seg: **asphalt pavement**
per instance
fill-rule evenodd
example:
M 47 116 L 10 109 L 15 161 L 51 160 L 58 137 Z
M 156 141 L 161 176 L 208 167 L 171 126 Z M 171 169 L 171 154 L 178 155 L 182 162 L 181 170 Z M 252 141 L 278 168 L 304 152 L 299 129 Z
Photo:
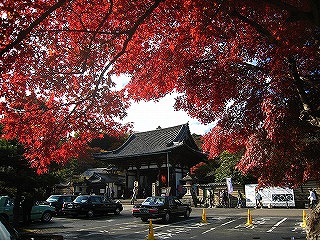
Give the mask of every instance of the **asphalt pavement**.
M 223 240 L 227 239 L 234 240 L 261 239 L 267 240 L 300 239 L 305 239 L 305 230 L 301 227 L 303 210 L 310 211 L 306 209 L 267 208 L 263 209 L 249 209 L 252 217 L 252 225 L 246 225 L 248 218 L 248 208 L 192 208 L 192 212 L 189 219 L 179 218 L 168 224 L 165 224 L 158 220 L 153 221 L 154 238 L 158 240 L 163 240 L 168 239 L 173 240 L 188 239 L 211 240 Z M 31 224 L 29 231 L 41 233 L 53 233 L 63 235 L 65 240 L 71 240 L 75 239 L 80 240 L 106 240 L 104 239 L 121 240 L 125 239 L 134 240 L 140 240 L 148 238 L 149 223 L 142 222 L 141 219 L 132 217 L 131 213 L 132 205 L 124 204 L 124 210 L 118 215 L 109 214 L 106 216 L 95 217 L 90 219 L 84 218 L 75 218 L 64 216 L 55 217 L 51 223 L 46 224 L 39 222 Z M 203 214 L 205 212 L 206 222 L 202 220 Z

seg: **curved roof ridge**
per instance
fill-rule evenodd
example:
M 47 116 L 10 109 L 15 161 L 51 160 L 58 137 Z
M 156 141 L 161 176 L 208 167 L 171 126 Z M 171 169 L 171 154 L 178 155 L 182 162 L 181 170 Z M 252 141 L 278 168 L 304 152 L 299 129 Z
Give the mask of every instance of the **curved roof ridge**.
M 175 126 L 162 128 L 163 127 L 158 126 L 161 127 L 153 130 L 151 130 L 140 132 L 136 132 L 131 135 L 137 134 L 148 133 L 157 131 L 166 130 L 179 127 L 182 129 L 184 126 L 188 126 L 188 123 L 184 123 L 186 124 L 180 124 Z
M 199 152 L 199 150 L 195 143 L 193 144 L 189 141 L 193 141 L 192 137 L 190 132 L 188 123 L 183 124 L 171 127 L 158 129 L 144 132 L 134 133 L 129 137 L 123 145 L 116 149 L 112 151 L 102 152 L 94 155 L 95 157 L 102 158 L 120 158 L 132 156 L 138 156 L 149 155 L 171 151 L 176 148 L 185 145 L 189 145 L 188 148 L 193 150 L 193 152 Z
M 181 127 L 179 132 L 176 137 L 173 141 L 174 142 L 181 142 L 181 140 L 185 140 L 184 138 L 187 133 L 188 133 L 188 129 L 189 129 L 188 123 L 186 124 L 180 125 Z
M 115 153 L 119 151 L 125 147 L 125 146 L 129 144 L 129 141 L 130 143 L 133 137 L 134 139 L 134 134 L 131 134 L 125 142 L 119 147 L 113 150 L 107 151 L 105 152 L 108 153 Z
M 186 124 L 182 124 L 170 127 L 162 128 L 146 131 L 141 132 L 137 132 L 130 134 L 130 135 L 126 141 L 119 147 L 113 150 L 103 152 L 106 153 L 115 153 L 119 151 L 125 147 L 134 137 L 136 135 L 145 134 L 157 131 L 166 130 L 174 128 L 180 127 L 180 129 L 186 128 L 187 127 L 188 129 L 188 123 L 184 123 Z

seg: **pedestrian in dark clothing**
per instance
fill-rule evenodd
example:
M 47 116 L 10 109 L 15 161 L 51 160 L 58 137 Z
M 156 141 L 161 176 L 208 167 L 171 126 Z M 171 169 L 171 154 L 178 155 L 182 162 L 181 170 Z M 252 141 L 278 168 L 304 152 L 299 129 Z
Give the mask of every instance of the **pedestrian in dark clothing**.
M 227 190 L 223 190 L 222 195 L 221 193 L 222 202 L 221 202 L 223 207 L 226 207 L 224 208 L 228 207 L 228 195 L 226 191 Z
M 114 199 L 114 197 L 115 193 L 113 188 L 112 187 L 111 194 L 111 198 Z
M 243 198 L 242 194 L 240 190 L 238 190 L 237 199 L 237 208 L 241 208 L 242 206 L 242 198 Z
M 22 206 L 23 222 L 24 225 L 29 225 L 31 222 L 31 213 L 33 205 L 34 204 L 32 196 L 30 194 L 26 194 L 22 202 Z
M 254 208 L 259 208 L 257 207 L 263 208 L 262 199 L 262 197 L 258 191 L 256 191 L 255 195 L 256 203 L 256 207 Z
M 210 208 L 213 208 L 214 206 L 214 195 L 210 190 Z

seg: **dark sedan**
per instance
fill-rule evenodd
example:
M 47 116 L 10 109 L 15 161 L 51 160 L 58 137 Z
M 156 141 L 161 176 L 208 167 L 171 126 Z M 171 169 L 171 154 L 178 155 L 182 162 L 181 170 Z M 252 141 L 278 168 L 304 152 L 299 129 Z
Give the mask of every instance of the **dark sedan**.
M 170 222 L 173 217 L 179 216 L 183 216 L 188 219 L 192 210 L 190 205 L 182 203 L 177 197 L 173 196 L 152 196 L 154 197 L 149 197 L 141 204 L 135 205 L 132 210 L 132 215 L 135 217 L 139 217 L 143 221 L 148 221 L 148 219 L 157 219 L 161 218 L 166 223 Z
M 73 215 L 71 216 L 85 215 L 90 218 L 94 216 L 95 215 L 103 215 L 109 213 L 113 213 L 117 215 L 119 215 L 123 208 L 122 204 L 120 202 L 116 202 L 113 200 L 109 198 L 105 198 L 104 196 L 96 195 L 79 195 L 73 202 L 65 203 L 63 206 L 62 211 L 63 213 Z
M 60 214 L 62 210 L 63 204 L 66 202 L 71 202 L 78 196 L 72 195 L 51 195 L 46 201 L 47 204 L 51 206 L 55 207 L 55 210 L 57 214 Z

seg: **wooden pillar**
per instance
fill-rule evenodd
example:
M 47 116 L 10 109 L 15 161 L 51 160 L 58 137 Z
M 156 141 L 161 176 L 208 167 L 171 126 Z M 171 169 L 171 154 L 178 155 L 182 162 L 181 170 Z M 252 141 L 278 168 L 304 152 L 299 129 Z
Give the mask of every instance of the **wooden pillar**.
M 136 168 L 136 180 L 138 183 L 138 192 L 137 197 L 140 198 L 141 196 L 141 191 L 140 187 L 141 189 L 140 176 L 140 171 L 141 165 L 137 165 L 135 166 Z
M 161 191 L 160 190 L 160 186 L 161 178 L 160 180 L 161 174 L 161 170 L 162 162 L 158 163 L 157 162 L 158 171 L 157 180 L 157 184 L 156 188 L 157 192 L 156 195 L 160 195 Z
M 167 187 L 170 187 L 170 174 L 169 159 L 169 152 L 167 152 Z
M 129 194 L 128 188 L 129 190 L 128 181 L 128 168 L 127 168 L 124 170 L 125 174 L 125 189 L 122 190 L 124 195 L 123 194 L 124 198 L 129 198 L 130 192 Z

